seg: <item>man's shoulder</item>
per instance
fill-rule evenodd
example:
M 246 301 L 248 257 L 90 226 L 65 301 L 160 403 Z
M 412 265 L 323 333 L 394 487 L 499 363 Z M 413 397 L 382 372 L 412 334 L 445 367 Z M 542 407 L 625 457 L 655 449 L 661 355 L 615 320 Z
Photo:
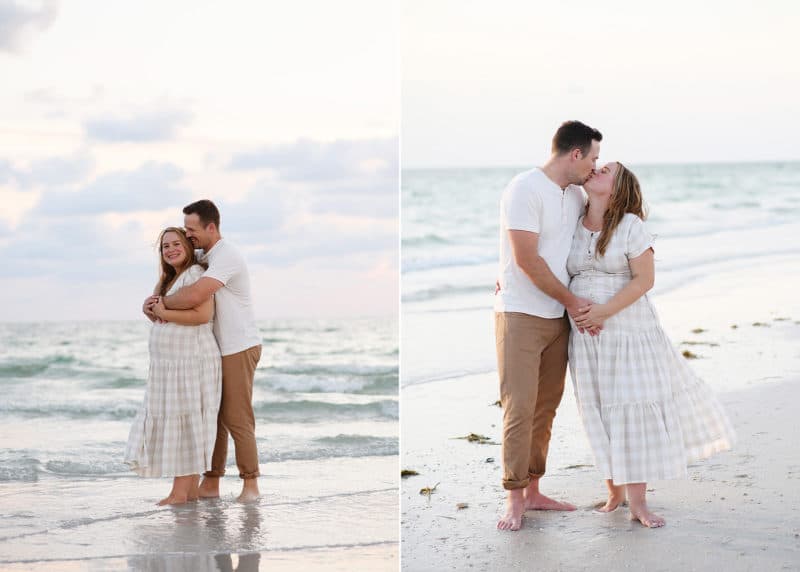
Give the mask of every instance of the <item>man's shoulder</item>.
M 537 168 L 533 168 L 522 172 L 513 177 L 506 187 L 506 194 L 539 194 L 548 187 L 546 178 L 541 170 Z
M 226 239 L 217 242 L 217 244 L 205 255 L 211 257 L 216 257 L 228 259 L 244 259 L 238 246 L 237 246 Z

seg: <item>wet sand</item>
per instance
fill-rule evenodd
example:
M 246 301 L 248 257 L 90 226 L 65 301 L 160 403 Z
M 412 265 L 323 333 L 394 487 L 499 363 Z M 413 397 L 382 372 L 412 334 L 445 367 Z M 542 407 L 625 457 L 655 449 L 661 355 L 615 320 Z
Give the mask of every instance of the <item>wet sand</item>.
M 699 356 L 691 364 L 717 392 L 739 434 L 735 448 L 689 467 L 690 479 L 648 483 L 650 507 L 668 520 L 665 528 L 650 530 L 628 520 L 627 508 L 605 515 L 592 510 L 604 497 L 604 486 L 595 467 L 575 406 L 570 379 L 555 422 L 546 477 L 541 481 L 544 494 L 575 503 L 579 509 L 573 513 L 527 511 L 521 532 L 502 532 L 494 529 L 504 503 L 499 445 L 473 443 L 455 438 L 475 432 L 501 442 L 501 409 L 493 404 L 498 398 L 496 373 L 482 373 L 409 386 L 402 388 L 402 468 L 419 471 L 420 475 L 404 478 L 401 487 L 402 570 L 706 570 L 714 568 L 736 571 L 800 570 L 800 426 L 795 409 L 800 397 L 800 307 L 792 284 L 800 283 L 800 264 L 786 259 L 763 266 L 700 279 L 654 299 L 671 341 Z M 437 486 L 430 496 L 420 494 L 420 488 Z
M 171 479 L 140 479 L 128 475 L 99 480 L 88 478 L 72 480 L 44 478 L 34 483 L 0 483 L 0 508 L 3 514 L 13 514 L 15 523 L 24 520 L 29 524 L 12 529 L 0 523 L 0 570 L 26 571 L 111 570 L 164 570 L 209 571 L 294 570 L 313 567 L 318 570 L 397 570 L 398 562 L 397 457 L 376 457 L 363 459 L 338 458 L 319 461 L 292 461 L 262 465 L 261 498 L 257 503 L 244 505 L 234 501 L 241 485 L 237 477 L 224 478 L 221 498 L 172 507 L 158 507 L 154 505 L 169 489 Z

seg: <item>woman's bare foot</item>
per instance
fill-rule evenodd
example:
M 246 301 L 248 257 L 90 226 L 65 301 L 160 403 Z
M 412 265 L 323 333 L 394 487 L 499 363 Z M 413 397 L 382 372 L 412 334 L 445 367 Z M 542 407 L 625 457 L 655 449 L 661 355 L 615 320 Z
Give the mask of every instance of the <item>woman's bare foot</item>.
M 200 475 L 193 475 L 188 493 L 188 501 L 197 501 L 199 497 L 199 485 Z
M 595 506 L 595 510 L 599 512 L 607 513 L 615 511 L 619 506 L 627 506 L 627 502 L 626 502 L 624 497 L 620 498 L 613 497 L 609 497 L 605 503 L 599 503 Z
M 626 497 L 626 489 L 625 485 L 615 485 L 611 479 L 604 480 L 608 490 L 608 499 L 605 504 L 598 504 L 595 508 L 596 511 L 605 513 L 612 512 L 621 505 L 623 506 L 627 506 Z
M 198 488 L 198 498 L 217 498 L 220 496 L 219 489 L 219 485 L 220 477 L 210 477 L 206 476 L 203 479 Z
M 646 506 L 640 507 L 631 507 L 630 516 L 630 520 L 638 520 L 640 523 L 649 528 L 656 528 L 663 527 L 666 523 L 664 518 L 650 511 Z
M 188 499 L 187 495 L 179 495 L 172 493 L 167 497 L 158 502 L 158 506 L 173 505 L 178 505 L 187 503 Z
M 173 478 L 173 486 L 169 495 L 157 503 L 159 506 L 184 504 L 190 500 L 191 492 L 193 486 L 197 481 L 200 475 L 186 475 Z
M 508 491 L 506 506 L 506 514 L 497 522 L 497 529 L 502 530 L 507 530 L 516 531 L 521 528 L 522 520 L 526 505 L 523 489 L 516 489 Z
M 626 485 L 627 495 L 630 505 L 630 516 L 631 520 L 637 520 L 646 527 L 651 528 L 663 527 L 666 524 L 665 519 L 649 510 L 646 501 L 646 483 L 635 483 Z

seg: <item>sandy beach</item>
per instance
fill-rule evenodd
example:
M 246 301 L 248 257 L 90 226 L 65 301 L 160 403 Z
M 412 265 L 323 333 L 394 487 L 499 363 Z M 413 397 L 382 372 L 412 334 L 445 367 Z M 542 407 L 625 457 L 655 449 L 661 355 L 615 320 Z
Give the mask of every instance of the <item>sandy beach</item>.
M 744 267 L 735 264 L 710 276 L 696 277 L 677 289 L 653 297 L 663 324 L 674 344 L 697 355 L 691 365 L 712 386 L 725 406 L 739 437 L 735 448 L 689 467 L 689 480 L 648 483 L 650 506 L 668 520 L 665 528 L 650 530 L 628 520 L 627 508 L 606 515 L 592 511 L 605 494 L 576 410 L 570 378 L 554 426 L 546 475 L 542 482 L 543 493 L 579 506 L 573 513 L 527 511 L 521 532 L 500 532 L 494 528 L 504 506 L 499 444 L 477 444 L 460 438 L 474 432 L 500 443 L 502 423 L 495 372 L 458 376 L 402 387 L 402 468 L 420 473 L 402 480 L 402 570 L 687 570 L 800 570 L 800 450 L 796 445 L 800 432 L 795 405 L 800 398 L 800 304 L 792 286 L 800 283 L 800 265 L 795 257 L 777 257 Z M 487 363 L 491 356 L 491 310 L 459 313 L 458 335 L 466 339 L 453 343 L 453 370 L 457 369 L 458 353 L 468 347 L 471 363 Z M 442 339 L 448 328 L 446 313 L 434 321 L 422 314 L 403 317 L 403 348 L 414 331 L 424 331 L 427 340 Z M 424 487 L 435 488 L 430 495 L 419 494 Z

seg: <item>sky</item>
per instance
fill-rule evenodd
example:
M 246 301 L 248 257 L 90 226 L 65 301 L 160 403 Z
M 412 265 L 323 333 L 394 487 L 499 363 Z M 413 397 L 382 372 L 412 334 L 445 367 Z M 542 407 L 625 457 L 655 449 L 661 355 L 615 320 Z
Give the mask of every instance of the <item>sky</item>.
M 399 13 L 395 2 L 360 0 L 243 2 L 79 0 L 0 0 L 0 239 L 0 282 L 4 299 L 0 321 L 141 319 L 141 304 L 158 279 L 157 236 L 162 227 L 183 224 L 182 206 L 203 197 L 220 206 L 222 236 L 240 246 L 249 264 L 257 318 L 375 316 L 395 316 L 398 309 L 398 151 L 400 100 L 397 36 Z
M 553 2 L 456 0 L 403 0 L 401 25 L 402 87 L 402 168 L 508 166 L 540 165 L 549 154 L 552 135 L 563 120 L 577 119 L 599 129 L 604 136 L 600 159 L 625 161 L 634 164 L 799 160 L 797 135 L 800 131 L 800 67 L 796 61 L 800 50 L 800 3 L 789 0 L 727 0 L 652 2 L 626 0 Z

